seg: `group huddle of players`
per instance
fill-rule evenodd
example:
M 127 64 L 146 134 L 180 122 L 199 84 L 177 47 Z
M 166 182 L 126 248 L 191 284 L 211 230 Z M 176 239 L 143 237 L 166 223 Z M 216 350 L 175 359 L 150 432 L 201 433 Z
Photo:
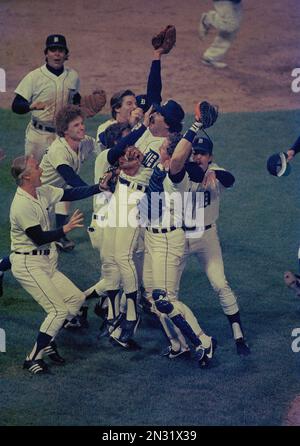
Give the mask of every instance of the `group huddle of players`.
M 219 297 L 221 306 L 229 321 L 238 354 L 247 355 L 251 352 L 245 340 L 237 300 L 226 279 L 216 223 L 219 213 L 219 203 L 221 191 L 232 186 L 235 180 L 233 175 L 213 162 L 213 143 L 204 129 L 213 124 L 217 116 L 205 126 L 199 103 L 196 108 L 195 120 L 191 127 L 183 133 L 184 109 L 173 99 L 162 104 L 161 58 L 167 52 L 163 46 L 154 50 L 145 94 L 137 95 L 129 89 L 116 92 L 110 100 L 112 118 L 98 126 L 96 138 L 86 135 L 77 73 L 64 65 L 69 53 L 65 37 L 61 35 L 49 35 L 46 41 L 45 52 L 46 64 L 24 77 L 16 89 L 12 109 L 19 114 L 31 112 L 31 119 L 26 130 L 25 154 L 14 160 L 11 172 L 18 186 L 10 211 L 11 231 L 11 256 L 3 259 L 0 265 L 1 271 L 11 268 L 14 276 L 43 308 L 47 315 L 41 326 L 33 349 L 24 362 L 24 368 L 35 374 L 45 373 L 48 368 L 43 358 L 47 356 L 54 362 L 61 364 L 65 362 L 57 350 L 55 338 L 61 328 L 87 327 L 88 304 L 92 298 L 98 298 L 94 312 L 104 319 L 99 336 L 109 336 L 112 343 L 128 350 L 140 348 L 134 339 L 143 312 L 155 319 L 164 332 L 169 342 L 162 354 L 171 359 L 189 354 L 191 349 L 200 367 L 208 367 L 214 357 L 217 341 L 205 333 L 191 309 L 180 300 L 180 280 L 189 256 L 194 254 L 200 262 L 213 288 Z M 71 252 L 76 244 L 66 236 L 71 230 L 82 226 L 83 215 L 77 210 L 69 219 L 69 202 L 94 195 L 92 220 L 88 230 L 93 247 L 100 252 L 101 273 L 99 281 L 83 293 L 57 268 L 57 249 Z M 97 154 L 95 164 L 95 184 L 90 186 L 79 176 L 81 165 L 92 153 Z

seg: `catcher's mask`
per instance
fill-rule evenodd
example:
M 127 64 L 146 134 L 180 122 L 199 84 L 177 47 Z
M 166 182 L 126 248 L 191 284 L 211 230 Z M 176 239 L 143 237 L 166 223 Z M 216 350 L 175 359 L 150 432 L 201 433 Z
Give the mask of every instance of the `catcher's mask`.
M 166 123 L 169 127 L 170 132 L 177 132 L 182 130 L 182 121 L 184 118 L 185 114 L 183 109 L 182 108 L 176 101 L 172 100 L 169 100 L 162 105 L 155 105 L 155 111 L 161 114 L 164 118 Z
M 267 169 L 271 175 L 279 177 L 289 175 L 291 171 L 291 167 L 290 165 L 287 161 L 287 154 L 283 152 L 282 152 L 271 155 L 268 159 L 267 164 Z
M 192 150 L 193 154 L 198 154 L 198 153 L 206 155 L 205 154 L 213 155 L 212 154 L 213 148 L 213 144 L 211 140 L 207 138 L 203 137 L 198 137 L 194 139 L 192 146 Z
M 48 49 L 51 48 L 57 48 L 55 47 L 61 48 L 65 50 L 66 54 L 70 53 L 69 52 L 67 45 L 66 40 L 64 36 L 59 34 L 54 34 L 56 35 L 49 35 L 46 40 L 45 48 L 44 53 L 46 54 Z

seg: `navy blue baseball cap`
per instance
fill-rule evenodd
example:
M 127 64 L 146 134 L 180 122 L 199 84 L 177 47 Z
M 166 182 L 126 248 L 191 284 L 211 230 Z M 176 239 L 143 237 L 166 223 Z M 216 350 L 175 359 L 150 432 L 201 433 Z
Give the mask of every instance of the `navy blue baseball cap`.
M 69 51 L 67 45 L 66 40 L 64 36 L 59 34 L 52 34 L 54 35 L 49 35 L 46 40 L 45 49 L 45 53 L 49 48 L 58 47 L 64 49 L 66 52 L 67 54 Z
M 287 154 L 283 152 L 279 152 L 270 156 L 267 161 L 267 169 L 270 174 L 278 177 L 285 176 L 289 175 L 291 171 L 291 167 L 289 163 L 287 161 Z
M 155 111 L 159 112 L 164 118 L 166 123 L 169 127 L 171 132 L 177 132 L 182 130 L 182 122 L 184 118 L 185 114 L 184 111 L 180 105 L 175 101 L 171 99 L 170 99 L 162 105 L 155 105 Z
M 206 154 L 212 155 L 213 147 L 213 143 L 210 139 L 203 137 L 196 137 L 193 142 L 192 147 L 193 153 L 197 153 Z
M 145 94 L 140 95 L 136 96 L 136 102 L 138 107 L 142 109 L 144 113 L 146 113 L 150 107 L 149 103 L 148 105 L 147 95 Z

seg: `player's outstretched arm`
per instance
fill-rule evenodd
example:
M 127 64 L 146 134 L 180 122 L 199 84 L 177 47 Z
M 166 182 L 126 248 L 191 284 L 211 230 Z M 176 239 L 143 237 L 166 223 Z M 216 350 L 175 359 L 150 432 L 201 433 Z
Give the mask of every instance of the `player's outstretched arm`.
M 184 135 L 177 145 L 171 159 L 170 166 L 170 174 L 175 175 L 180 172 L 181 172 L 184 167 L 186 161 L 191 153 L 192 147 L 192 143 L 198 131 L 201 127 L 201 123 L 195 121 L 193 125 L 190 128 Z

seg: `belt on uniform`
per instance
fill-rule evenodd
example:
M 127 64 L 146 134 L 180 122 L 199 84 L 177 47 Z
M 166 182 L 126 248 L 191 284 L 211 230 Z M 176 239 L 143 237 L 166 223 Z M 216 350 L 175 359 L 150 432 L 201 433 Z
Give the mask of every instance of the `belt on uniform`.
M 32 122 L 33 126 L 37 129 L 48 132 L 53 133 L 57 132 L 55 131 L 57 130 L 53 127 L 46 126 L 41 123 L 38 121 L 33 119 Z
M 104 221 L 105 219 L 105 215 L 103 215 L 93 214 L 93 220 L 99 220 Z
M 30 252 L 15 252 L 17 251 L 13 252 L 16 254 L 27 255 L 49 255 L 50 253 L 50 249 L 46 249 L 44 250 L 34 250 Z
M 175 226 L 172 226 L 168 228 L 158 228 L 146 227 L 146 230 L 156 234 L 161 233 L 166 233 L 171 232 L 179 228 Z
M 192 231 L 196 229 L 202 229 L 207 230 L 211 228 L 212 226 L 212 224 L 208 225 L 203 228 L 195 226 L 191 227 L 186 227 L 185 225 L 181 228 L 185 231 Z
M 119 181 L 122 185 L 123 184 L 132 189 L 137 190 L 144 192 L 146 191 L 147 187 L 133 182 L 127 180 L 121 177 L 119 177 Z

